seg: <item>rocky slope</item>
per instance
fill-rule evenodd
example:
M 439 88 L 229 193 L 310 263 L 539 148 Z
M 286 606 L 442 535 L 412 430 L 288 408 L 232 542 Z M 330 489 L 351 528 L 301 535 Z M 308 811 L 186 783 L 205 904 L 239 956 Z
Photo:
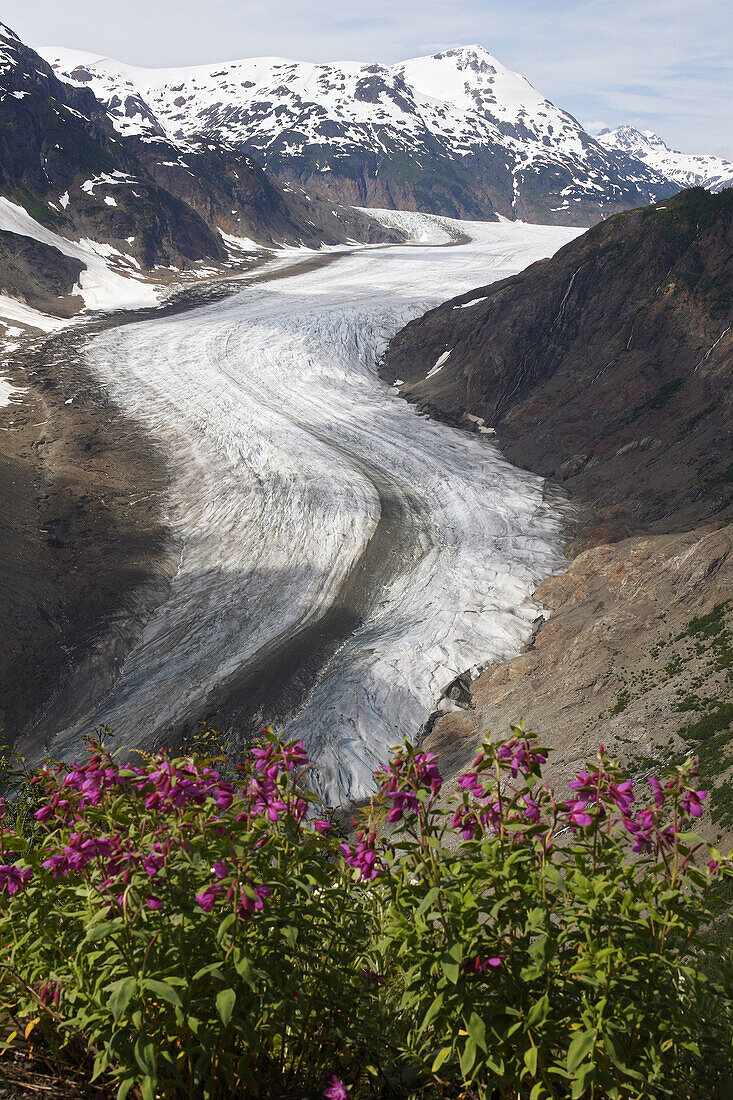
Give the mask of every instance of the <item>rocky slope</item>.
M 638 773 L 695 752 L 711 792 L 709 830 L 733 837 L 733 806 L 728 792 L 733 763 L 733 525 L 731 437 L 733 346 L 732 320 L 733 192 L 691 190 L 662 205 L 614 217 L 512 279 L 462 295 L 408 325 L 390 344 L 383 373 L 411 402 L 452 423 L 492 430 L 504 454 L 559 484 L 575 506 L 576 519 L 569 571 L 542 584 L 537 593 L 550 615 L 525 653 L 506 664 L 489 666 L 474 682 L 463 676 L 449 688 L 427 741 L 453 769 L 461 767 L 488 730 L 502 730 L 522 716 L 557 748 L 554 771 L 559 779 L 602 739 Z
M 680 153 L 671 149 L 651 130 L 640 131 L 630 125 L 622 125 L 613 130 L 603 130 L 598 135 L 598 141 L 608 149 L 617 150 L 637 158 L 662 175 L 676 183 L 682 189 L 701 185 L 712 191 L 718 191 L 733 185 L 733 163 L 717 156 Z
M 730 381 L 733 358 L 733 189 L 714 195 L 696 188 L 656 206 L 620 215 L 590 230 L 548 260 L 534 265 L 515 277 L 454 299 L 407 326 L 390 344 L 383 377 L 402 381 L 401 394 L 451 423 L 465 423 L 466 413 L 493 429 L 504 453 L 512 460 L 558 482 L 584 508 L 587 533 L 601 525 L 609 538 L 645 529 L 675 531 L 706 520 L 718 522 L 733 515 L 730 427 L 733 411 Z
M 26 209 L 35 219 L 66 236 L 108 241 L 149 268 L 155 263 L 185 266 L 199 260 L 227 258 L 221 241 L 190 207 L 157 185 L 133 153 L 113 136 L 104 110 L 89 90 L 64 85 L 45 62 L 6 28 L 0 27 L 0 193 Z
M 677 187 L 637 158 L 598 143 L 568 114 L 553 105 L 518 74 L 511 72 L 480 46 L 468 46 L 390 66 L 375 64 L 310 64 L 275 58 L 261 58 L 176 70 L 140 70 L 108 58 L 52 47 L 41 50 L 62 78 L 80 87 L 91 87 L 107 107 L 119 134 L 139 134 L 151 141 L 156 127 L 176 142 L 201 132 L 219 137 L 253 154 L 268 172 L 292 188 L 305 185 L 312 194 L 351 204 L 417 210 L 458 217 L 491 218 L 500 215 L 551 224 L 588 225 L 607 215 L 673 193 Z
M 463 692 L 458 684 L 452 689 L 461 704 L 445 701 L 453 708 L 435 722 L 425 744 L 439 754 L 451 773 L 463 770 L 475 754 L 477 740 L 491 730 L 503 736 L 520 715 L 554 747 L 547 774 L 561 789 L 571 769 L 578 770 L 600 742 L 638 775 L 693 753 L 698 758 L 702 787 L 711 791 L 706 829 L 733 842 L 733 748 L 731 686 L 733 660 L 733 525 L 672 535 L 642 536 L 587 549 L 572 561 L 567 572 L 543 582 L 535 592 L 550 616 L 525 652 L 508 663 L 491 665 Z

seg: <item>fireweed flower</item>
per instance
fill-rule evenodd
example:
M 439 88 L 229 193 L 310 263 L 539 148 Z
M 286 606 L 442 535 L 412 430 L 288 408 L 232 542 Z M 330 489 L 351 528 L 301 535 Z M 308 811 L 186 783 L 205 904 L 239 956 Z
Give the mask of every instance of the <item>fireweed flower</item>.
M 164 864 L 164 859 L 162 855 L 151 853 L 147 858 L 144 864 L 144 870 L 150 877 L 154 877 L 162 868 Z
M 348 1091 L 342 1082 L 337 1076 L 333 1075 L 329 1086 L 324 1090 L 323 1095 L 328 1100 L 348 1100 Z
M 684 793 L 682 800 L 682 806 L 684 810 L 694 818 L 700 818 L 702 814 L 702 801 L 707 797 L 708 792 L 704 790 L 693 791 L 689 790 Z
M 373 984 L 380 986 L 385 985 L 386 979 L 378 973 L 368 968 L 364 968 L 361 973 L 367 981 Z
M 478 773 L 474 771 L 463 774 L 458 781 L 459 785 L 462 789 L 471 793 L 475 797 L 479 799 L 485 797 L 486 792 L 478 777 Z
M 431 802 L 438 794 L 442 786 L 442 779 L 434 754 L 419 752 L 410 761 L 403 753 L 396 756 L 382 774 L 382 793 L 394 803 L 387 817 L 388 822 L 396 822 L 402 819 L 406 811 L 417 813 L 420 803 L 416 790 L 425 790 L 431 793 Z
M 592 824 L 593 817 L 587 811 L 588 801 L 575 801 L 567 804 L 567 819 L 572 827 L 586 827 Z
M 4 893 L 10 896 L 14 895 L 24 889 L 32 876 L 32 869 L 27 869 L 23 870 L 15 864 L 4 864 L 0 866 L 0 893 Z
M 542 752 L 532 752 L 521 742 L 515 739 L 499 746 L 496 751 L 497 759 L 508 766 L 511 771 L 513 778 L 517 778 L 520 772 L 524 775 L 537 772 L 540 765 L 544 764 L 547 759 L 547 754 Z
M 374 831 L 367 837 L 360 831 L 357 835 L 357 843 L 355 847 L 345 843 L 340 845 L 339 849 L 347 865 L 359 869 L 362 880 L 373 880 L 380 874 L 383 869 L 375 851 L 376 834 Z
M 478 955 L 474 959 L 470 960 L 463 964 L 461 968 L 464 972 L 482 974 L 488 972 L 494 972 L 500 968 L 505 955 L 500 955 L 485 957 Z
M 202 909 L 206 912 L 210 912 L 213 908 L 218 895 L 222 892 L 223 888 L 217 885 L 211 885 L 194 896 Z
M 631 780 L 627 780 L 620 783 L 611 783 L 609 787 L 609 795 L 610 799 L 624 815 L 628 813 L 634 801 L 633 784 Z
M 255 896 L 253 897 L 243 891 L 240 896 L 237 905 L 237 910 L 243 917 L 247 918 L 251 916 L 254 911 L 261 911 L 264 906 L 264 899 L 271 895 L 271 889 L 265 885 L 259 886 L 250 886 L 250 889 Z M 234 887 L 230 887 L 226 897 L 229 902 L 232 899 Z
M 524 811 L 524 817 L 532 823 L 537 823 L 540 819 L 540 808 L 538 803 L 533 798 L 528 795 L 524 795 L 523 798 L 526 807 Z

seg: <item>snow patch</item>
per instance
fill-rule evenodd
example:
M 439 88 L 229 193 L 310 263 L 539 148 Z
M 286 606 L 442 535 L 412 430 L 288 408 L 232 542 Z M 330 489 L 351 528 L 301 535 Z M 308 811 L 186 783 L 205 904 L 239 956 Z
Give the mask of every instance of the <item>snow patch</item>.
M 426 375 L 426 380 L 431 378 L 439 372 L 447 361 L 451 354 L 451 349 L 442 353 L 432 368 L 428 372 Z

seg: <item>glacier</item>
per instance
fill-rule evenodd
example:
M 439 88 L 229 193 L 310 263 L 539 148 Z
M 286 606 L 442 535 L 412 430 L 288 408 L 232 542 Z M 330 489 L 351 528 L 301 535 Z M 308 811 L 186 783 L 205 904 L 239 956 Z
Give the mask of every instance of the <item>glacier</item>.
M 489 438 L 434 423 L 405 402 L 377 375 L 377 363 L 391 336 L 407 322 L 446 298 L 509 275 L 554 252 L 582 230 L 518 223 L 473 223 L 391 212 L 420 243 L 353 248 L 304 264 L 304 252 L 282 254 L 258 273 L 241 278 L 232 296 L 182 313 L 125 324 L 87 339 L 84 361 L 121 408 L 140 422 L 165 451 L 171 474 L 165 505 L 177 561 L 166 595 L 141 625 L 125 659 L 109 678 L 88 684 L 78 711 L 50 748 L 54 754 L 74 755 L 81 733 L 107 722 L 123 746 L 148 745 L 185 715 L 196 721 L 214 693 L 248 669 L 266 668 L 289 638 L 322 620 L 349 593 L 360 592 L 354 626 L 329 657 L 285 726 L 287 734 L 302 737 L 313 761 L 315 783 L 324 797 L 339 804 L 369 796 L 373 772 L 404 734 L 415 736 L 452 678 L 471 666 L 509 657 L 521 649 L 539 612 L 532 594 L 538 582 L 563 566 L 561 509 L 547 498 L 542 479 L 509 465 Z M 364 583 L 355 584 L 386 523 L 391 533 Z

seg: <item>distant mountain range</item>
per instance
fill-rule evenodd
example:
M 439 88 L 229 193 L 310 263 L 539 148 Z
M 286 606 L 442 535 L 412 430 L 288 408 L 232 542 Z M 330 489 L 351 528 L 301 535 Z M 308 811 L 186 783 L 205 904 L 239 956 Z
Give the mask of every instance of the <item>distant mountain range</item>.
M 79 83 L 62 82 L 40 55 L 22 43 L 10 29 L 0 24 L 0 294 L 47 313 L 65 316 L 86 304 L 100 309 L 123 303 L 124 295 L 110 293 L 112 287 L 139 282 L 153 269 L 197 269 L 210 274 L 231 264 L 245 251 L 275 244 L 317 247 L 349 241 L 388 241 L 402 238 L 358 211 L 303 194 L 302 190 L 280 186 L 244 151 L 215 136 L 191 136 L 187 141 L 169 141 L 161 132 L 153 143 L 138 132 L 122 132 L 111 122 L 110 107 Z M 90 286 L 90 264 L 105 279 L 107 295 L 84 295 L 84 282 Z
M 675 183 L 637 157 L 593 139 L 574 118 L 545 99 L 520 75 L 509 70 L 480 46 L 467 46 L 389 66 L 374 64 L 310 64 L 275 58 L 258 58 L 183 69 L 140 70 L 105 57 L 50 47 L 40 50 L 58 76 L 79 88 L 90 88 L 105 105 L 117 133 L 154 147 L 206 133 L 247 152 L 282 184 L 328 199 L 356 205 L 416 209 L 437 214 L 482 219 L 500 216 L 553 224 L 589 225 L 614 212 L 664 198 L 678 189 Z
M 629 125 L 622 125 L 613 130 L 605 129 L 598 134 L 598 141 L 607 148 L 617 150 L 638 158 L 654 170 L 682 188 L 701 186 L 712 191 L 719 191 L 733 185 L 733 162 L 711 155 L 685 154 L 672 150 L 651 130 L 640 131 Z
M 667 198 L 692 182 L 718 189 L 733 181 L 733 166 L 717 158 L 674 154 L 653 135 L 624 127 L 596 138 L 479 46 L 463 47 L 387 67 L 376 64 L 312 64 L 266 57 L 183 69 L 144 70 L 95 55 L 50 47 L 34 51 L 0 23 L 0 293 L 7 307 L 1 316 L 31 323 L 13 303 L 54 315 L 151 302 L 149 281 L 169 281 L 184 271 L 207 276 L 236 266 L 257 247 L 329 245 L 399 241 L 405 234 L 368 214 L 371 206 L 488 220 L 500 217 L 552 224 L 591 225 L 619 211 Z M 136 298 L 127 291 L 135 284 L 147 291 Z

